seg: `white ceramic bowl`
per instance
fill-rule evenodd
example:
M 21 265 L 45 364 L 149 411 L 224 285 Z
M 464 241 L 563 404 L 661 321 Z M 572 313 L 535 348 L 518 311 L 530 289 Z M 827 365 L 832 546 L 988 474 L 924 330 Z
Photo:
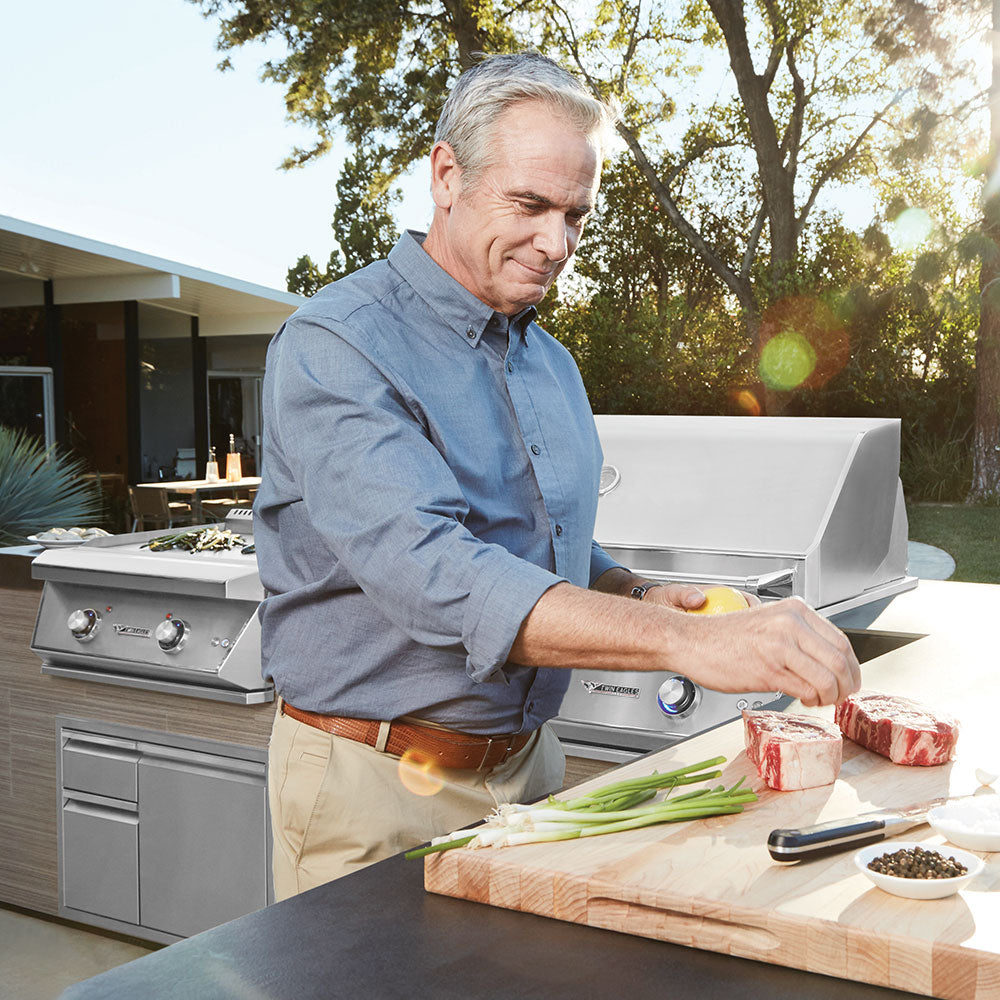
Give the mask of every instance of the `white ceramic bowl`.
M 972 851 L 993 852 L 1000 851 L 1000 795 L 986 795 L 940 806 L 928 812 L 928 821 L 936 832 L 944 837 L 952 844 Z
M 910 841 L 885 841 L 862 848 L 854 856 L 856 867 L 877 887 L 895 895 L 912 899 L 935 899 L 952 895 L 970 883 L 984 868 L 983 860 L 962 850 L 948 846 Z M 965 875 L 947 879 L 914 879 L 882 874 L 871 870 L 867 866 L 870 861 L 885 854 L 917 847 L 936 851 L 946 858 L 952 857 L 969 869 Z

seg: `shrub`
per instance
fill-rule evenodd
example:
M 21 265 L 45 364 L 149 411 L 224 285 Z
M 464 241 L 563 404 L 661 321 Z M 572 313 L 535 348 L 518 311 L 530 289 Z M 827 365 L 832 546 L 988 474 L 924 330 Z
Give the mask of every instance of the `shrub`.
M 80 478 L 84 468 L 83 463 L 46 448 L 41 440 L 19 429 L 13 429 L 0 425 L 0 542 L 11 544 L 23 543 L 29 534 L 55 526 L 68 527 L 100 516 L 101 502 L 99 491 L 92 485 Z

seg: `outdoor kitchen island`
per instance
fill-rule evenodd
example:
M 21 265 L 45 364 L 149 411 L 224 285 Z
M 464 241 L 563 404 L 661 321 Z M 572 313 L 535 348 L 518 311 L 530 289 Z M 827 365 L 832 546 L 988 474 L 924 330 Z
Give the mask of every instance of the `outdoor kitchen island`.
M 926 902 L 900 900 L 871 887 L 845 854 L 790 868 L 770 864 L 763 837 L 750 839 L 733 831 L 746 829 L 752 811 L 712 821 L 719 835 L 719 857 L 737 849 L 770 880 L 785 877 L 798 902 L 818 901 L 825 918 L 804 924 L 797 941 L 774 943 L 764 928 L 742 927 L 724 920 L 676 921 L 695 943 L 693 948 L 424 892 L 422 865 L 398 857 L 198 935 L 68 989 L 64 1000 L 269 997 L 322 998 L 342 996 L 493 998 L 530 995 L 559 997 L 784 998 L 869 998 L 911 995 L 981 998 L 1000 995 L 1000 859 L 986 854 L 987 869 L 958 897 Z M 995 630 L 1000 604 L 1000 587 L 925 581 L 914 591 L 895 597 L 868 626 L 876 637 L 915 638 L 863 666 L 866 687 L 913 695 L 959 717 L 964 726 L 956 763 L 938 768 L 893 768 L 882 800 L 856 798 L 853 811 L 910 804 L 934 794 L 970 792 L 969 758 L 996 748 L 995 724 L 988 721 L 998 702 Z M 856 764 L 835 785 L 802 793 L 764 793 L 751 810 L 787 801 L 789 826 L 804 821 L 795 801 L 810 803 L 810 822 L 841 816 L 855 778 L 883 767 L 879 758 L 866 771 Z M 642 848 L 659 843 L 664 866 L 685 860 L 685 830 L 692 841 L 705 836 L 693 825 L 641 830 L 564 846 L 566 860 L 594 850 L 599 840 Z M 741 724 L 733 723 L 626 767 L 661 766 L 700 741 L 727 742 L 728 769 L 743 765 Z M 884 919 L 858 944 L 857 919 L 876 907 Z M 780 963 L 835 969 L 830 977 L 783 967 Z M 906 836 L 933 840 L 929 827 L 917 827 Z M 864 979 L 904 986 L 903 992 L 867 984 Z M 752 954 L 759 962 L 702 949 Z M 779 898 L 772 910 L 785 921 L 785 902 Z M 718 873 L 706 865 L 701 872 L 707 884 Z M 533 848 L 516 848 L 507 857 L 522 857 Z M 576 909 L 586 918 L 587 899 Z

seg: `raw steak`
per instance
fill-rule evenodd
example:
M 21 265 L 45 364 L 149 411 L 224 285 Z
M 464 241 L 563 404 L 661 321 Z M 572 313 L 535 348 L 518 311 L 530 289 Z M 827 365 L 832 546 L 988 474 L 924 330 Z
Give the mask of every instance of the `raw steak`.
M 768 786 L 777 790 L 796 790 L 833 783 L 838 775 L 842 760 L 843 739 L 837 726 L 820 718 L 763 710 L 758 711 L 744 710 L 743 715 L 747 754 Z
M 899 764 L 928 766 L 942 764 L 952 759 L 959 734 L 958 722 L 951 717 L 903 697 L 867 691 L 861 691 L 847 697 L 835 710 L 835 720 L 846 737 Z

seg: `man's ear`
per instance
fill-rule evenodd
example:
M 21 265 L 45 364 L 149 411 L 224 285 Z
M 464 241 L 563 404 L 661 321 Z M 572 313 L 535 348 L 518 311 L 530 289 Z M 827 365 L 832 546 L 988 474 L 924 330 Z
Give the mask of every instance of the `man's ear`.
M 431 172 L 431 190 L 433 201 L 438 208 L 448 209 L 454 204 L 460 192 L 462 171 L 458 164 L 452 147 L 447 142 L 437 142 L 432 149 L 430 156 Z

